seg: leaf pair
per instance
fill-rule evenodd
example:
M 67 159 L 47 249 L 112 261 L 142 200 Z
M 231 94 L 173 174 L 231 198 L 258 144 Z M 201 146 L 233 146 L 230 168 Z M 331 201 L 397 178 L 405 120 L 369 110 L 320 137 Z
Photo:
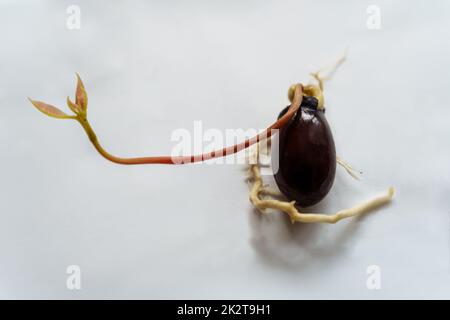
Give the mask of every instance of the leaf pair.
M 75 119 L 79 116 L 86 116 L 87 106 L 88 100 L 86 91 L 83 83 L 79 75 L 77 73 L 77 86 L 75 96 L 75 103 L 71 101 L 69 97 L 67 97 L 67 104 L 71 110 L 75 113 L 75 116 L 67 114 L 58 108 L 54 106 L 41 101 L 33 100 L 28 98 L 30 101 L 38 110 L 51 117 L 59 119 Z

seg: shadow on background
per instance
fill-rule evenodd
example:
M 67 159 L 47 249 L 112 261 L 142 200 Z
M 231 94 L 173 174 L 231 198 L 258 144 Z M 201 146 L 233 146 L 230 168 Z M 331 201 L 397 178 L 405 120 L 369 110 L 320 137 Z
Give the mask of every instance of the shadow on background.
M 314 264 L 319 264 L 325 266 L 343 257 L 350 246 L 352 239 L 356 239 L 356 234 L 362 221 L 367 217 L 378 211 L 378 209 L 359 217 L 342 220 L 335 224 L 309 223 L 311 224 L 299 223 L 292 224 L 285 213 L 274 211 L 269 211 L 264 215 L 254 208 L 251 208 L 249 216 L 251 235 L 250 242 L 261 261 L 269 266 L 297 272 Z M 299 210 L 303 212 L 326 213 L 331 214 L 345 207 L 339 207 L 343 193 L 354 192 L 356 188 L 350 186 L 353 182 L 337 173 L 335 184 L 329 195 L 317 205 Z

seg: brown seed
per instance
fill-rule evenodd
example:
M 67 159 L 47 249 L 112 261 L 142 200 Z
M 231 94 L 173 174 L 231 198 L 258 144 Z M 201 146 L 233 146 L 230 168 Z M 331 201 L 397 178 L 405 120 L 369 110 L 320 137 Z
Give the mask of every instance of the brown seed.
M 275 179 L 278 186 L 282 193 L 290 200 L 295 200 L 298 205 L 302 207 L 312 206 L 322 200 L 328 193 L 332 186 L 334 181 L 336 168 L 336 156 L 334 140 L 328 123 L 322 110 L 317 110 L 317 105 L 309 99 L 305 99 L 305 103 L 302 103 L 301 109 L 297 113 L 285 126 L 280 129 L 278 137 L 279 143 L 275 143 L 272 153 L 272 161 L 275 172 Z

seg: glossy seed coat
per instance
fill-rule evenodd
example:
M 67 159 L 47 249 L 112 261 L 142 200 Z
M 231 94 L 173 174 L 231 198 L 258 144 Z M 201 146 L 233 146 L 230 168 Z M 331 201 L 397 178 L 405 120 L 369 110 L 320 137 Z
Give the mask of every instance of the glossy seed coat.
M 275 180 L 281 192 L 290 200 L 295 200 L 297 205 L 304 207 L 310 206 L 319 202 L 327 195 L 333 184 L 336 170 L 336 156 L 334 140 L 323 110 L 317 110 L 317 99 L 310 97 L 305 97 L 300 109 L 286 125 L 279 130 L 277 137 L 279 142 L 274 144 L 272 155 L 272 162 Z M 286 109 L 281 112 L 280 116 L 288 110 Z

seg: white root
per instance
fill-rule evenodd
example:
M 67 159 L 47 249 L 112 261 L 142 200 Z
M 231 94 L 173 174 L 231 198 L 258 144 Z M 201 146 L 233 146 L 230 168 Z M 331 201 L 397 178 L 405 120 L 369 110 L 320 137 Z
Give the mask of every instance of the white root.
M 282 201 L 274 199 L 261 199 L 259 194 L 264 194 L 270 196 L 277 196 L 281 193 L 276 192 L 264 186 L 258 162 L 259 156 L 259 152 L 258 143 L 253 150 L 254 152 L 252 156 L 255 157 L 250 165 L 250 172 L 252 184 L 249 197 L 251 202 L 260 212 L 264 213 L 266 209 L 273 209 L 285 212 L 290 218 L 292 223 L 298 222 L 307 223 L 331 223 L 333 224 L 345 218 L 354 217 L 373 210 L 391 201 L 394 194 L 394 188 L 390 187 L 386 194 L 377 197 L 348 209 L 341 210 L 332 215 L 316 213 L 300 213 L 295 206 L 295 201 Z
M 323 68 L 315 72 L 309 74 L 318 82 L 318 84 L 320 89 L 323 91 L 323 83 L 326 81 L 331 80 L 335 73 L 342 64 L 346 61 L 347 57 L 347 50 L 346 50 L 342 57 L 339 59 L 332 65 L 328 67 Z M 328 70 L 327 75 L 323 76 L 320 74 L 324 72 Z
M 360 180 L 359 175 L 363 173 L 360 171 L 358 171 L 353 168 L 347 163 L 339 157 L 337 155 L 336 158 L 336 162 L 344 168 L 350 176 L 351 175 L 354 179 L 359 180 L 359 178 Z

